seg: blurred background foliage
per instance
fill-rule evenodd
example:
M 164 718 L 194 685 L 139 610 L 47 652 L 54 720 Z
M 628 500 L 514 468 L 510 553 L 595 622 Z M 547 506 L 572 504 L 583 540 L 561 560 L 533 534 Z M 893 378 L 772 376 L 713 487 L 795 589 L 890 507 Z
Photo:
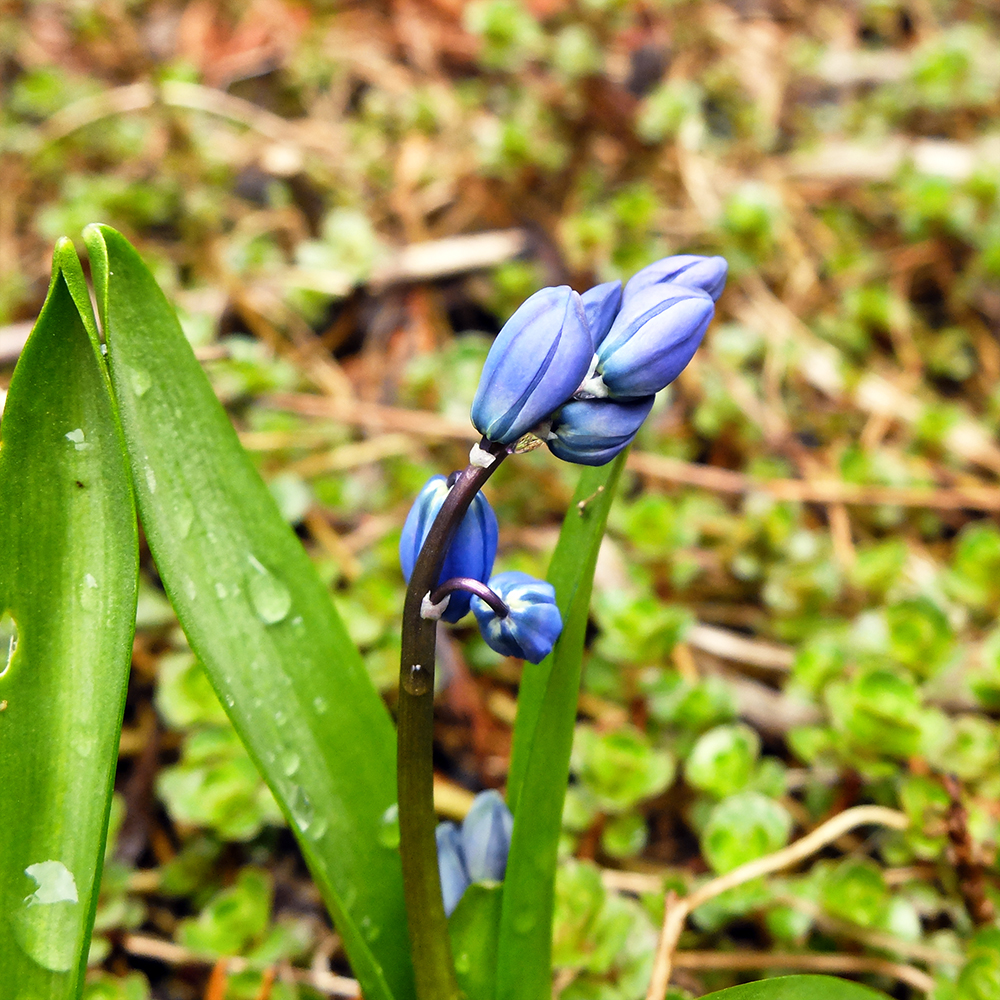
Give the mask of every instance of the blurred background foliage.
M 263 475 L 322 572 L 375 681 L 392 705 L 403 589 L 395 548 L 409 501 L 429 475 L 463 466 L 471 432 L 466 414 L 491 337 L 524 296 L 545 284 L 588 285 L 622 276 L 670 252 L 723 253 L 731 276 L 704 347 L 642 428 L 599 564 L 564 833 L 556 927 L 557 990 L 564 1000 L 630 1000 L 644 996 L 665 895 L 776 849 L 848 806 L 871 801 L 905 810 L 910 830 L 846 836 L 810 866 L 734 890 L 695 911 L 673 981 L 678 998 L 768 973 L 775 952 L 793 969 L 820 955 L 897 997 L 979 1000 L 1000 996 L 997 845 L 1000 816 L 1000 528 L 1000 11 L 987 0 L 386 0 L 382 3 L 196 0 L 0 0 L 0 395 L 45 291 L 52 240 L 98 220 L 122 229 L 151 263 Z M 349 971 L 284 822 L 188 648 L 145 553 L 135 654 L 88 1000 L 259 1000 L 351 994 Z M 441 813 L 460 817 L 475 789 L 504 785 L 520 664 L 499 658 L 461 623 L 442 642 L 437 758 Z M 543 573 L 577 473 L 537 451 L 503 466 L 489 492 L 501 522 L 500 568 Z M 718 970 L 715 955 L 744 955 L 744 971 Z

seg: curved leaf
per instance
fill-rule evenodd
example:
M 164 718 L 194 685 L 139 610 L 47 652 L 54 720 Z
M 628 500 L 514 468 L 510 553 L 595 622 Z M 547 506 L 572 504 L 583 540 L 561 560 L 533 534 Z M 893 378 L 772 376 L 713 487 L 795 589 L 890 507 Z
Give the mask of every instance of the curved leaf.
M 137 525 L 124 445 L 107 378 L 96 348 L 96 332 L 88 298 L 84 322 L 68 286 L 85 281 L 70 241 L 61 241 L 55 253 L 54 276 L 46 302 L 14 372 L 4 414 L 0 458 L 0 691 L 0 967 L 0 996 L 49 1000 L 79 995 L 99 888 L 135 620 L 138 562 Z
M 767 979 L 722 990 L 704 996 L 701 1000 L 887 1000 L 885 994 L 850 981 L 829 976 L 813 975 L 798 975 Z
M 114 229 L 94 226 L 85 232 L 115 390 L 132 466 L 141 521 L 165 587 L 187 635 L 240 736 L 285 813 L 344 942 L 354 972 L 369 1000 L 404 1000 L 413 994 L 398 851 L 382 846 L 377 835 L 384 813 L 395 801 L 395 736 L 391 720 L 317 573 L 245 452 L 182 332 L 173 310 L 133 247 Z
M 552 655 L 537 666 L 526 665 L 519 693 L 512 762 L 508 783 L 508 800 L 515 817 L 510 854 L 504 882 L 497 969 L 497 1000 L 546 1000 L 551 994 L 551 964 L 554 887 L 563 802 L 567 785 L 584 644 L 594 572 L 609 509 L 628 449 L 606 466 L 584 469 L 566 517 L 547 577 L 554 584 L 565 627 Z

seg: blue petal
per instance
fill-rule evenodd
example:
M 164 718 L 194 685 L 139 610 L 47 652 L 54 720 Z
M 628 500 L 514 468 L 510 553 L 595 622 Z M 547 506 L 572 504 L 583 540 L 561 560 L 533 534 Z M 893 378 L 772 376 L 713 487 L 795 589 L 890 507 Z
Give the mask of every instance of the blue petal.
M 491 648 L 500 653 L 538 663 L 550 653 L 562 630 L 561 616 L 555 602 L 555 592 L 552 585 L 519 572 L 512 571 L 495 575 L 488 584 L 508 606 L 509 614 L 502 619 L 484 602 L 477 597 L 473 598 L 472 607 L 484 639 Z
M 622 301 L 622 283 L 618 280 L 595 286 L 581 294 L 581 298 L 595 347 L 601 343 L 610 329 Z
M 562 408 L 555 417 L 546 443 L 554 455 L 562 460 L 578 464 L 594 466 L 606 464 L 633 440 L 639 428 L 649 413 L 655 398 L 651 395 L 632 400 L 595 399 L 572 401 Z
M 498 792 L 490 790 L 478 794 L 462 825 L 462 844 L 468 875 L 472 882 L 491 881 L 502 881 L 505 873 L 510 846 L 514 817 Z
M 702 290 L 716 302 L 724 289 L 729 263 L 720 256 L 677 255 L 662 259 L 637 272 L 624 288 L 625 303 L 639 292 L 656 284 L 675 283 Z
M 449 916 L 454 910 L 470 882 L 463 851 L 462 838 L 458 828 L 453 822 L 439 823 L 435 831 L 439 870 L 445 914 Z
M 545 419 L 574 393 L 589 370 L 593 354 L 593 343 L 581 297 L 567 286 L 541 289 L 523 303 L 505 325 L 491 347 L 472 406 L 472 422 L 486 438 L 502 444 L 511 444 Z
M 637 397 L 655 394 L 675 379 L 690 361 L 701 341 L 714 312 L 713 302 L 707 293 L 675 284 L 652 286 L 638 293 L 624 305 L 598 353 L 597 369 L 612 397 Z
M 475 497 L 457 529 L 444 559 L 437 583 L 456 577 L 470 577 L 483 582 L 487 581 L 492 570 L 498 542 L 498 525 L 496 516 L 484 495 L 480 492 Z M 449 491 L 445 477 L 435 475 L 424 486 L 407 516 L 400 538 L 400 561 L 404 576 L 408 583 L 425 539 Z M 442 617 L 446 621 L 455 623 L 469 611 L 471 595 L 464 591 L 457 591 L 451 595 L 447 608 Z

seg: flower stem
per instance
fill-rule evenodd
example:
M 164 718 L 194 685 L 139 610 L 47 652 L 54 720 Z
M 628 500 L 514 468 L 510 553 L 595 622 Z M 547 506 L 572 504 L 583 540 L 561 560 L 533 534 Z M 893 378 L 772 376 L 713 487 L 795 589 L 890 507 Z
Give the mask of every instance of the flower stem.
M 505 618 L 510 614 L 509 609 L 503 600 L 486 584 L 474 579 L 463 577 L 458 577 L 447 580 L 438 586 L 430 597 L 430 603 L 437 606 L 445 597 L 456 591 L 461 590 L 471 593 L 485 602 L 496 613 L 499 618 Z
M 424 542 L 410 578 L 404 603 L 397 729 L 397 769 L 401 851 L 406 909 L 418 1000 L 460 1000 L 461 995 L 455 975 L 440 883 L 435 836 L 436 819 L 433 803 L 433 703 L 436 621 L 421 618 L 421 605 L 425 596 L 435 589 L 445 555 L 456 530 L 477 493 L 506 456 L 507 447 L 482 440 L 480 447 L 495 457 L 489 466 L 470 465 L 458 475 Z

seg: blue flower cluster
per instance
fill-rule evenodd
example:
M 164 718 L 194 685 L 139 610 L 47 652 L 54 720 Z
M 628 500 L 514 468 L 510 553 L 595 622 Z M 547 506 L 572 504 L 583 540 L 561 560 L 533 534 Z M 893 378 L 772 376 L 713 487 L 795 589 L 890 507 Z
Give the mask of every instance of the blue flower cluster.
M 477 795 L 460 828 L 450 822 L 440 823 L 436 830 L 438 860 L 445 913 L 450 916 L 469 885 L 479 882 L 501 882 L 505 874 L 513 827 L 513 816 L 498 792 L 490 790 Z
M 567 286 L 542 289 L 523 303 L 501 330 L 489 353 L 472 407 L 472 422 L 488 440 L 510 446 L 530 431 L 539 435 L 558 458 L 579 464 L 602 466 L 631 442 L 652 406 L 654 394 L 674 380 L 689 363 L 708 326 L 726 279 L 727 265 L 723 258 L 684 255 L 665 258 L 638 272 L 624 287 L 618 281 L 601 284 L 580 295 Z
M 498 527 L 496 516 L 484 495 L 478 492 L 460 524 L 447 552 L 438 581 L 439 585 L 451 580 L 466 579 L 486 584 L 507 607 L 507 614 L 502 616 L 483 600 L 464 590 L 453 590 L 443 601 L 439 616 L 450 623 L 458 622 L 472 607 L 486 642 L 499 653 L 539 663 L 550 652 L 561 631 L 562 624 L 553 586 L 522 573 L 503 573 L 490 577 L 497 549 Z M 446 478 L 439 475 L 431 478 L 422 489 L 408 515 L 401 534 L 399 552 L 404 575 L 408 583 L 425 539 L 449 491 Z
M 642 269 L 623 287 L 619 280 L 599 285 L 580 295 L 567 286 L 541 289 L 522 304 L 499 333 L 489 353 L 472 407 L 472 422 L 489 442 L 510 447 L 530 432 L 542 439 L 558 458 L 577 464 L 604 465 L 630 444 L 651 409 L 655 394 L 675 379 L 689 363 L 711 319 L 726 279 L 727 265 L 723 258 L 682 255 L 667 258 Z M 437 583 L 443 596 L 426 595 L 423 615 L 456 622 L 472 609 L 486 642 L 499 653 L 537 663 L 550 653 L 563 627 L 552 585 L 514 571 L 490 577 L 497 548 L 498 521 L 485 497 L 479 492 L 462 520 L 450 545 Z M 400 560 L 408 582 L 427 535 L 451 488 L 444 476 L 435 476 L 424 486 L 406 520 L 400 542 Z

